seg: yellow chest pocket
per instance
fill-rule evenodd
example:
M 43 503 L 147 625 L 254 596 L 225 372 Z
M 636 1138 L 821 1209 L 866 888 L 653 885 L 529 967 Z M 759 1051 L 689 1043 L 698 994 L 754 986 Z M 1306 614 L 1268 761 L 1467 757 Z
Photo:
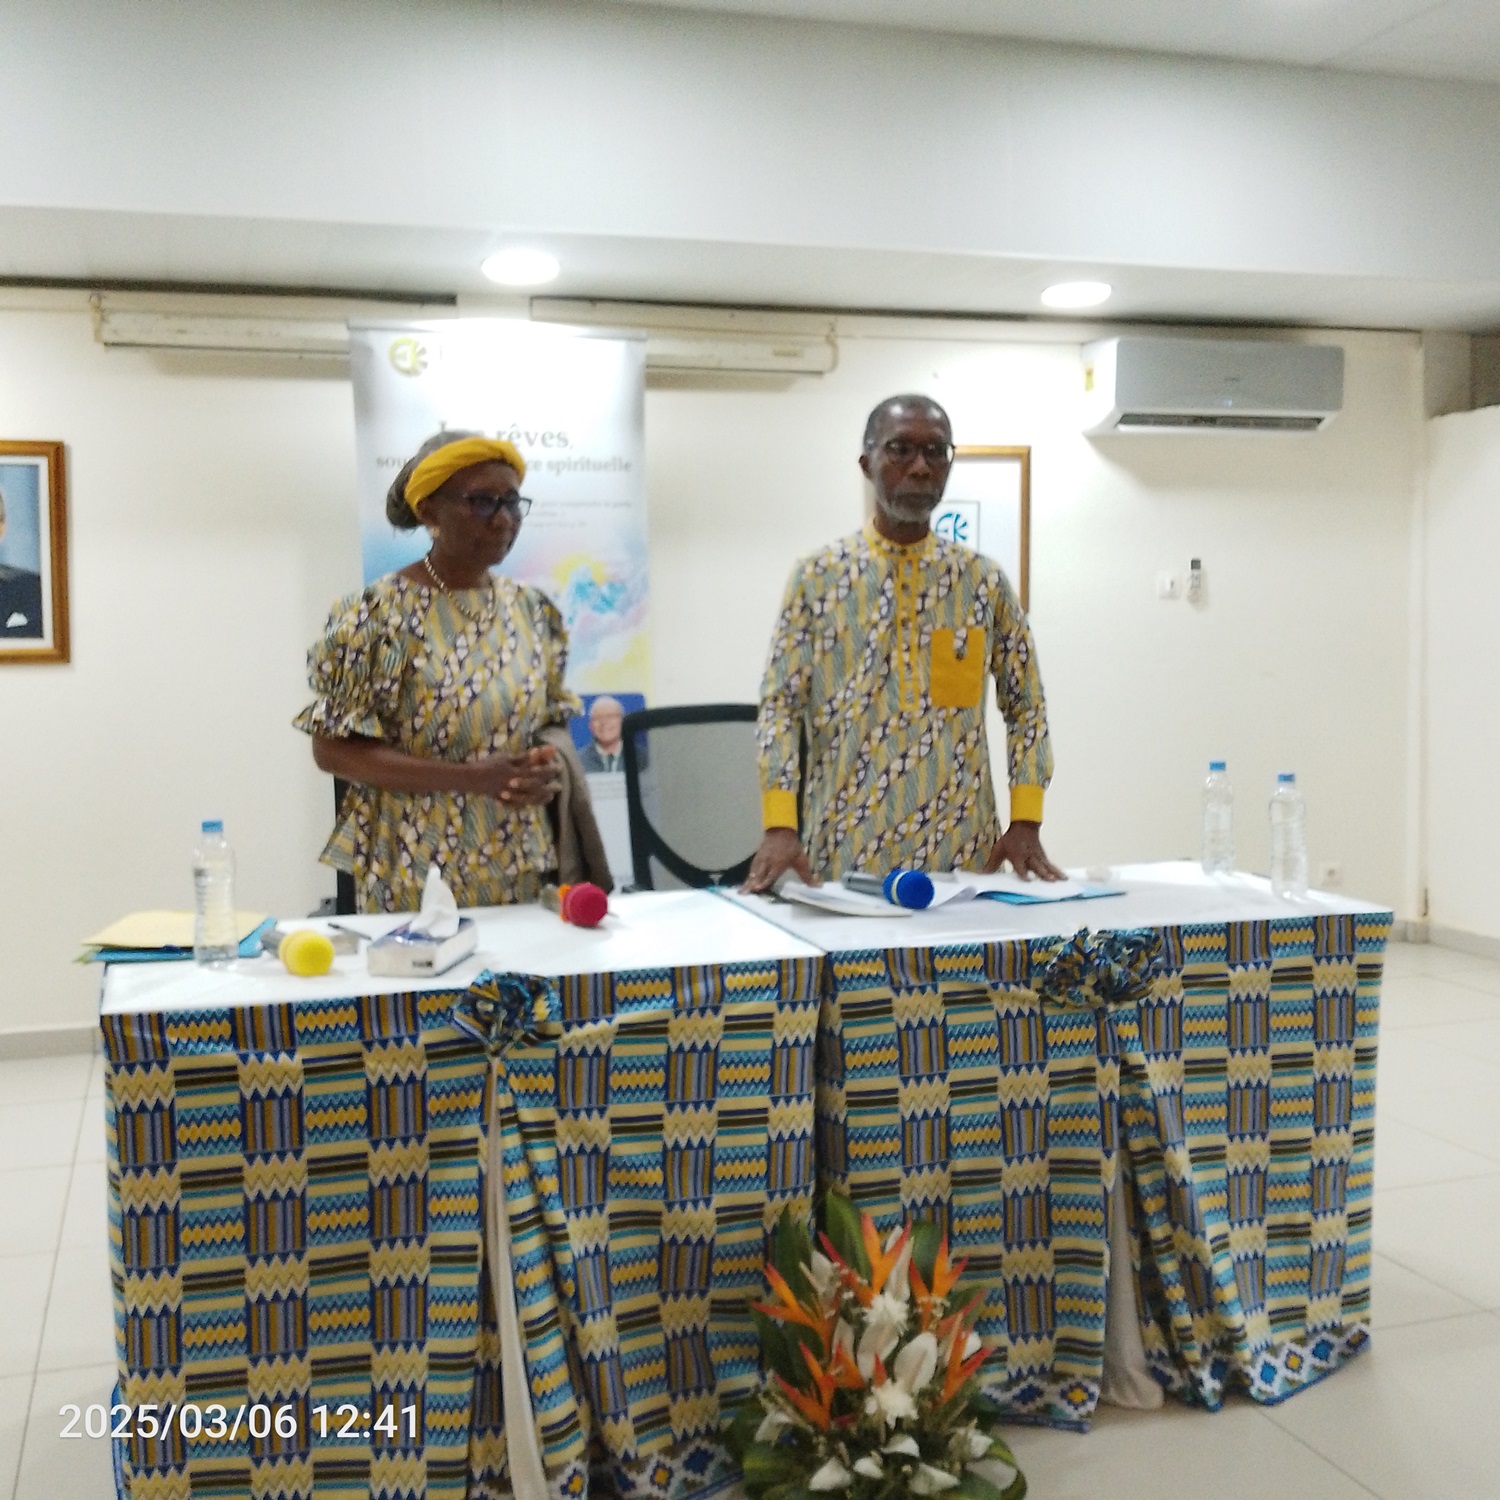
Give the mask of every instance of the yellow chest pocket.
M 933 630 L 931 635 L 929 695 L 933 708 L 973 708 L 981 705 L 987 658 L 985 631 L 980 627 L 969 627 L 961 632 L 946 628 Z

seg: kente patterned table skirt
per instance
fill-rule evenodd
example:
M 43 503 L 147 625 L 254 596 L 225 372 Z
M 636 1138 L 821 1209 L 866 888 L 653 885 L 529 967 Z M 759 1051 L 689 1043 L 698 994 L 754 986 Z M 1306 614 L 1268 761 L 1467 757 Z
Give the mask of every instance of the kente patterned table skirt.
M 508 1497 L 511 1492 L 496 1323 L 482 1244 L 486 1121 L 500 1134 L 514 1274 L 536 1433 L 553 1495 L 682 1497 L 712 1492 L 731 1477 L 715 1438 L 721 1418 L 759 1379 L 749 1300 L 760 1292 L 764 1231 L 782 1209 L 807 1212 L 816 1170 L 892 1224 L 903 1212 L 940 1216 L 988 1294 L 984 1332 L 1002 1348 L 989 1382 L 1018 1418 L 1083 1426 L 1097 1400 L 1104 1334 L 1108 1187 L 1128 1163 L 1144 1341 L 1158 1377 L 1180 1395 L 1213 1407 L 1236 1384 L 1260 1400 L 1281 1400 L 1359 1349 L 1367 1336 L 1373 1089 L 1379 977 L 1389 917 L 1332 917 L 975 946 L 561 979 L 489 978 L 470 990 L 105 1019 L 118 1355 L 123 1402 L 293 1410 L 280 1431 L 132 1439 L 122 1453 L 122 1492 L 138 1500 L 209 1496 Z
M 1152 1372 L 1171 1393 L 1213 1409 L 1236 1387 L 1260 1402 L 1276 1403 L 1325 1375 L 1368 1342 L 1373 1123 L 1379 986 L 1390 915 L 1235 922 L 933 949 L 832 954 L 819 1040 L 818 1159 L 822 1182 L 841 1185 L 885 1227 L 911 1216 L 938 1217 L 988 1295 L 979 1333 L 1004 1349 L 986 1384 L 1017 1419 L 1083 1428 L 1099 1399 L 1109 1254 L 1107 1196 L 1123 1161 L 1142 1334 Z
M 542 980 L 508 977 L 469 990 L 104 1018 L 119 1402 L 175 1411 L 164 1439 L 135 1434 L 116 1450 L 121 1494 L 138 1500 L 230 1495 L 275 1500 L 341 1495 L 390 1500 L 511 1494 L 496 1318 L 482 1242 L 487 1120 L 501 1133 L 515 1280 L 536 1429 L 554 1494 L 688 1496 L 727 1480 L 733 1473 L 716 1440 L 722 1414 L 760 1379 L 749 1302 L 759 1291 L 765 1228 L 786 1206 L 807 1213 L 813 1185 L 813 1052 L 822 979 L 820 959 Z

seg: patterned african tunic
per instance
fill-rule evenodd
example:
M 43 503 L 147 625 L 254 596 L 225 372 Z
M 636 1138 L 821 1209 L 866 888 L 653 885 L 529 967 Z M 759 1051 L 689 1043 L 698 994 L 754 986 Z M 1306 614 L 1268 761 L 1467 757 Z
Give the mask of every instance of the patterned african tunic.
M 335 605 L 322 639 L 309 650 L 309 678 L 317 699 L 293 721 L 296 728 L 330 738 L 369 737 L 419 757 L 464 761 L 528 750 L 544 727 L 566 724 L 582 705 L 563 685 L 567 656 L 566 630 L 557 609 L 538 590 L 497 575 L 493 604 L 488 589 L 441 591 L 391 574 Z M 462 907 L 534 900 L 545 874 L 556 868 L 554 842 L 545 807 L 515 807 L 484 795 L 393 792 L 353 783 L 321 859 L 354 876 L 360 911 L 416 911 L 429 864 L 435 860 Z
M 795 828 L 800 740 L 806 737 L 803 839 L 814 872 L 828 879 L 852 870 L 909 866 L 930 870 L 981 868 L 999 832 L 985 722 L 985 683 L 993 676 L 1006 725 L 1012 817 L 1038 821 L 1053 765 L 1042 688 L 1027 618 L 1000 566 L 980 555 L 931 535 L 909 547 L 897 546 L 869 527 L 800 562 L 792 573 L 771 647 L 757 723 L 765 826 Z

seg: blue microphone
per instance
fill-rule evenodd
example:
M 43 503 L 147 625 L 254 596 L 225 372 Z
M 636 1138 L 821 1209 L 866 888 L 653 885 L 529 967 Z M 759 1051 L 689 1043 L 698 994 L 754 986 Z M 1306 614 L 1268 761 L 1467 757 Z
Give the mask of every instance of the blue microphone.
M 876 875 L 857 873 L 845 875 L 842 880 L 846 887 L 859 893 L 881 897 L 892 904 L 914 910 L 921 910 L 930 906 L 934 896 L 934 889 L 931 879 L 923 872 L 912 870 L 895 870 L 882 877 Z

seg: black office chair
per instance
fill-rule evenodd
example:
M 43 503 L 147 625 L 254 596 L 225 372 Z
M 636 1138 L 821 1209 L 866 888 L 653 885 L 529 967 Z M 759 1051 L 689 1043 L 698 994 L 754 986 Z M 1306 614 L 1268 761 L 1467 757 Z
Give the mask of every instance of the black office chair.
M 625 716 L 622 731 L 634 888 L 642 890 L 739 884 L 745 878 L 761 835 L 761 811 L 754 726 L 758 711 L 754 704 L 712 704 L 637 710 Z

